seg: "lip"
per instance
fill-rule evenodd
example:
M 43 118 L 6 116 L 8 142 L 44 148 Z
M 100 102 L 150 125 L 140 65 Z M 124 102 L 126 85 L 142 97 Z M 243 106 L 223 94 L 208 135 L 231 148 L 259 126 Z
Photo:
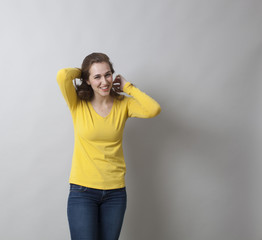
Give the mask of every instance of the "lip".
M 108 85 L 109 86 L 100 87 L 100 89 L 104 92 L 106 92 L 110 90 L 110 86 Z M 105 87 L 106 87 L 108 88 L 105 89 L 101 89 Z

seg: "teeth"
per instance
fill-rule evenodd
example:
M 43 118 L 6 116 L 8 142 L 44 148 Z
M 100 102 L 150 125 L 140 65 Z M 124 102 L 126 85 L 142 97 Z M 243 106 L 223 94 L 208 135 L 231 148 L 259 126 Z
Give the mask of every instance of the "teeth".
M 107 87 L 100 88 L 103 89 L 108 89 L 108 85 Z

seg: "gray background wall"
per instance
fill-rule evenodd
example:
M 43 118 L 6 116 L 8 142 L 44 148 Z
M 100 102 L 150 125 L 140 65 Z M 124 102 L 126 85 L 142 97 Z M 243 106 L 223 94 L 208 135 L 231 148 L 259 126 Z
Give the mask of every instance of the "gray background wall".
M 0 1 L 1 51 L 0 61 L 1 77 L 0 111 L 1 125 L 0 178 L 1 190 L 0 239 L 12 240 L 19 239 L 33 240 L 70 239 L 66 215 L 66 204 L 68 193 L 68 183 L 73 147 L 73 128 L 70 113 L 56 83 L 56 73 L 62 67 L 79 67 L 84 57 L 94 51 L 106 52 L 113 62 L 116 72 L 122 74 L 139 88 L 155 98 L 161 104 L 162 113 L 154 119 L 129 119 L 125 128 L 124 147 L 127 166 L 127 176 L 128 206 L 121 236 L 122 240 L 145 239 L 160 240 L 262 240 L 261 144 L 262 136 L 261 92 L 262 34 L 262 2 L 258 0 L 224 0 L 202 1 L 187 0 L 135 1 L 106 0 L 96 1 L 70 0 L 44 1 L 5 1 Z

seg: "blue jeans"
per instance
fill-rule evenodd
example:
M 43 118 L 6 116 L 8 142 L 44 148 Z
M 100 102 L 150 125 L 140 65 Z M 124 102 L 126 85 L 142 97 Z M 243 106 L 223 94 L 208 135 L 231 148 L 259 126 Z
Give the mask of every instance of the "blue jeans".
M 71 237 L 72 240 L 118 240 L 123 222 L 127 201 L 126 188 L 115 189 L 111 190 L 102 190 L 85 187 L 74 184 L 70 184 L 70 191 L 68 199 L 67 213 Z

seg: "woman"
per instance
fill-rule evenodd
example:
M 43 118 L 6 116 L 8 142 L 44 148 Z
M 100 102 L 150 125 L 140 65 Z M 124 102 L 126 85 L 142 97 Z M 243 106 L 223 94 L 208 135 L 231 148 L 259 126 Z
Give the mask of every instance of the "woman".
M 84 59 L 81 69 L 75 68 L 68 68 L 60 70 L 57 75 L 57 80 L 61 91 L 71 112 L 74 127 L 75 141 L 70 178 L 70 191 L 68 199 L 68 206 L 67 211 L 71 237 L 72 240 L 85 239 L 117 240 L 119 237 L 126 208 L 127 195 L 126 197 L 125 179 L 126 167 L 123 154 L 122 145 L 122 140 L 125 123 L 128 117 L 149 118 L 153 117 L 159 114 L 161 110 L 160 106 L 157 102 L 124 79 L 121 75 L 117 75 L 113 82 L 114 69 L 107 55 L 100 53 L 92 53 Z M 73 84 L 73 79 L 80 78 L 80 85 Z M 123 92 L 131 96 L 131 97 L 118 93 Z

